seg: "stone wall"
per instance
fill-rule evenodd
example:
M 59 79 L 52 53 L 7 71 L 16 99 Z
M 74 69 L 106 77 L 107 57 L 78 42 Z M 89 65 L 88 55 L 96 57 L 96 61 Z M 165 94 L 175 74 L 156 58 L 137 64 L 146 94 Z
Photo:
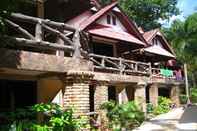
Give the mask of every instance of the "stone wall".
M 90 93 L 89 89 L 89 85 L 92 75 L 90 74 L 81 73 L 83 74 L 73 73 L 72 73 L 66 76 L 66 77 L 64 93 L 64 107 L 66 108 L 73 107 L 75 111 L 76 114 L 84 114 L 89 112 L 90 110 L 90 106 L 89 93 Z
M 108 101 L 108 86 L 106 84 L 102 83 L 98 85 L 97 85 L 95 89 L 94 97 L 94 101 L 95 105 L 94 103 L 95 109 L 95 111 L 99 110 L 100 105 L 103 104 L 103 103 Z

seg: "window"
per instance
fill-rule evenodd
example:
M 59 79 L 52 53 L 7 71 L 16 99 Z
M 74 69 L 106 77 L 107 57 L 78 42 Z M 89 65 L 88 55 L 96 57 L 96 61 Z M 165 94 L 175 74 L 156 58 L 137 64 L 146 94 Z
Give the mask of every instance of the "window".
M 117 24 L 116 21 L 116 17 L 115 16 L 107 15 L 107 24 L 117 25 L 115 24 Z
M 107 15 L 107 24 L 111 24 L 111 16 L 109 15 Z
M 112 18 L 113 25 L 116 25 L 116 17 L 114 15 Z

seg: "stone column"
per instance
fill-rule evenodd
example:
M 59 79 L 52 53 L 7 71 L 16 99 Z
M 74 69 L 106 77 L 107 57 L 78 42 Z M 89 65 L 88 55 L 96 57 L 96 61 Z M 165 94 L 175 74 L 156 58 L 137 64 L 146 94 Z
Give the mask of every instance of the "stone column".
M 73 107 L 75 111 L 75 114 L 83 114 L 88 113 L 90 108 L 89 99 L 89 81 L 91 80 L 92 76 L 92 74 L 84 73 L 74 72 L 76 73 L 69 73 L 66 77 L 64 93 L 64 108 L 66 108 Z
M 158 104 L 158 94 L 159 96 L 158 91 L 158 85 L 156 84 L 151 84 L 149 88 L 149 97 L 150 103 L 152 103 L 155 108 Z
M 118 101 L 119 104 L 123 104 L 128 102 L 128 98 L 126 90 L 126 87 L 123 85 L 119 85 L 115 87 L 117 88 L 116 89 Z
M 135 91 L 134 98 L 137 103 L 141 106 L 141 109 L 144 110 L 142 111 L 146 113 L 146 98 L 145 83 L 143 82 L 139 82 L 136 86 Z
M 98 111 L 100 107 L 100 105 L 108 101 L 108 86 L 104 83 L 98 83 L 100 84 L 96 86 L 94 97 L 94 102 L 95 108 L 94 106 L 96 112 L 97 111 Z
M 175 105 L 179 107 L 180 105 L 179 94 L 180 96 L 180 88 L 178 84 L 173 84 L 175 85 L 172 85 L 170 92 L 170 97 L 173 103 L 177 104 Z

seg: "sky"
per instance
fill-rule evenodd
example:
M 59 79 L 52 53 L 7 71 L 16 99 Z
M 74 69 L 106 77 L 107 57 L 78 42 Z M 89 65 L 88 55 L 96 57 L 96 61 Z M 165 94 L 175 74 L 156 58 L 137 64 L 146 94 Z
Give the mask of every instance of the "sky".
M 185 17 L 186 17 L 191 14 L 195 12 L 195 6 L 197 9 L 197 0 L 179 0 L 178 3 L 177 7 L 180 9 L 181 13 L 181 15 L 180 16 L 184 18 Z
M 185 18 L 195 12 L 197 12 L 197 10 L 194 9 L 197 8 L 197 0 L 178 0 L 177 8 L 178 6 L 179 10 L 180 8 L 181 14 L 177 16 L 172 16 L 170 19 L 169 23 L 167 22 L 168 23 L 164 22 L 165 23 L 161 22 L 165 25 L 163 26 L 170 26 L 171 23 L 176 19 L 184 20 Z

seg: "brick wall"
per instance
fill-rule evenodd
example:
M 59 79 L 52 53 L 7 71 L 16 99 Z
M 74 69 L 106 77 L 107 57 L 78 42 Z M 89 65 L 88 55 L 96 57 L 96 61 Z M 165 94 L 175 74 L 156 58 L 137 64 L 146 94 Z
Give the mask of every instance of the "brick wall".
M 103 84 L 99 85 L 97 85 L 95 90 L 94 99 L 95 111 L 99 110 L 100 105 L 103 104 L 103 103 L 108 101 L 108 86 Z

